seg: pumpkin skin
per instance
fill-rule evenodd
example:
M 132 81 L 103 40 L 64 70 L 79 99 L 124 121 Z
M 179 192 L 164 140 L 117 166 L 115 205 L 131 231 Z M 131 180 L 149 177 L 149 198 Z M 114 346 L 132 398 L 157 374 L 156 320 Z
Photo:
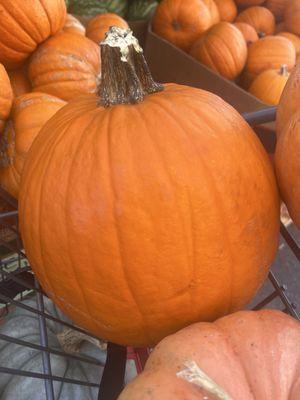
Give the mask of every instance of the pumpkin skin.
M 281 21 L 283 19 L 284 11 L 288 4 L 288 2 L 291 0 L 267 0 L 264 4 L 264 6 L 270 10 L 274 15 L 277 21 Z
M 243 76 L 243 86 L 248 88 L 254 79 L 263 71 L 271 69 L 280 69 L 281 65 L 287 65 L 288 72 L 294 67 L 296 58 L 296 53 L 294 45 L 289 40 L 284 37 L 276 36 L 267 36 L 253 43 L 248 49 L 248 56 Z
M 10 311 L 0 326 L 0 333 L 17 339 L 40 345 L 39 321 L 36 314 L 18 307 Z M 27 377 L 15 376 L 7 374 L 0 374 L 0 380 L 1 400 L 37 400 L 46 399 L 44 380 Z M 38 350 L 8 342 L 0 339 L 0 365 L 8 367 L 43 373 L 42 353 Z M 51 367 L 53 376 L 65 377 L 91 383 L 100 382 L 104 367 L 72 359 L 70 357 L 51 354 Z M 59 382 L 54 382 L 54 399 L 59 400 L 97 400 L 99 388 L 95 388 Z M 64 333 L 64 326 L 60 323 L 46 319 L 49 347 L 61 351 L 65 351 L 59 339 L 59 335 Z M 83 340 L 79 344 L 78 355 L 89 357 L 105 364 L 106 358 L 106 350 L 101 350 L 96 344 Z M 45 313 L 69 323 L 71 322 L 61 312 L 48 298 L 44 297 Z M 33 297 L 22 302 L 26 306 L 36 309 L 36 298 Z M 132 379 L 133 371 L 128 362 L 125 377 L 126 382 Z
M 71 14 L 67 14 L 67 15 L 64 27 L 63 26 L 63 31 L 66 32 L 73 33 L 85 36 L 86 30 L 83 24 L 76 18 L 72 15 Z
M 104 40 L 106 32 L 108 31 L 110 26 L 117 26 L 125 29 L 129 28 L 127 22 L 121 17 L 116 14 L 110 13 L 102 14 L 97 15 L 90 20 L 87 25 L 86 30 L 86 36 L 93 41 L 98 44 L 103 40 Z
M 0 61 L 6 67 L 10 69 L 17 69 L 29 55 L 36 49 L 37 45 L 56 33 L 63 28 L 66 16 L 66 8 L 64 0 L 34 0 L 30 1 L 18 0 L 0 0 Z
M 235 28 L 236 27 L 240 30 L 243 35 L 246 42 L 248 46 L 259 39 L 258 35 L 255 29 L 250 25 L 245 23 L 239 22 L 234 23 Z
M 254 80 L 249 88 L 249 92 L 264 102 L 271 105 L 278 105 L 280 100 L 281 95 L 289 77 L 289 74 L 284 65 L 280 70 L 267 70 L 258 75 Z
M 230 399 L 251 400 L 298 400 L 300 396 L 300 349 L 298 344 L 300 339 L 300 325 L 298 321 L 280 311 L 270 310 L 262 310 L 257 312 L 249 311 L 244 311 L 233 314 L 218 320 L 214 323 L 200 323 L 190 326 L 175 334 L 164 339 L 154 350 L 150 355 L 143 372 L 124 389 L 118 400 L 179 400 L 186 399 L 190 400 L 219 399 L 226 397 L 213 396 L 195 384 L 189 383 L 185 379 L 177 377 L 177 373 L 185 369 L 185 364 L 189 361 L 194 361 L 200 369 L 227 393 Z
M 297 35 L 300 35 L 300 26 L 299 22 L 300 18 L 300 1 L 298 0 L 289 0 L 286 7 L 285 6 L 284 16 L 284 20 L 285 26 L 287 30 L 288 31 Z
M 296 53 L 296 57 L 300 52 L 300 40 L 299 36 L 296 35 L 292 33 L 283 31 L 283 32 L 278 33 L 277 36 L 280 36 L 284 37 L 288 39 L 292 42 L 295 47 Z
M 296 67 L 292 71 L 289 79 L 282 94 L 279 105 L 277 109 L 276 118 L 276 134 L 279 136 L 286 126 L 288 122 L 295 113 L 299 110 L 300 100 L 300 90 L 299 92 L 300 84 L 300 68 L 297 64 Z
M 283 20 L 281 23 L 280 21 L 277 25 L 276 23 L 275 30 L 275 34 L 277 34 L 281 32 L 285 31 L 285 25 Z
M 266 278 L 269 267 L 277 251 L 279 227 L 279 200 L 273 171 L 268 158 L 259 140 L 237 111 L 214 94 L 194 88 L 171 84 L 166 86 L 164 91 L 147 96 L 142 103 L 101 108 L 97 96 L 87 95 L 72 101 L 56 114 L 44 127 L 32 146 L 23 171 L 19 201 L 20 221 L 23 242 L 30 262 L 43 288 L 74 322 L 101 337 L 120 344 L 139 346 L 153 345 L 165 336 L 195 321 L 215 319 L 220 316 L 241 308 L 250 300 Z M 79 170 L 88 173 L 88 179 L 78 179 Z M 63 269 L 64 279 L 57 279 L 57 273 Z M 40 223 L 39 232 L 34 228 Z
M 258 6 L 254 6 L 246 9 L 241 12 L 236 18 L 236 22 L 243 22 L 248 24 L 254 27 L 258 34 L 262 36 L 267 35 L 272 35 L 275 30 L 275 20 L 274 16 L 267 8 Z
M 244 8 L 254 6 L 258 6 L 263 4 L 265 0 L 235 0 L 235 2 L 239 7 L 243 7 Z
M 31 92 L 32 88 L 31 89 L 31 84 L 28 78 L 27 67 L 28 66 L 22 66 L 24 67 L 18 69 L 9 71 L 8 73 L 12 88 L 14 96 L 17 97 L 26 93 L 27 93 Z
M 229 22 L 233 22 L 235 19 L 237 15 L 237 7 L 234 1 L 235 0 L 214 0 L 218 8 L 220 16 L 220 20 L 222 21 Z
M 49 39 L 38 48 L 31 58 L 28 68 L 28 75 L 34 91 L 47 93 L 65 100 L 68 100 L 83 93 L 92 93 L 96 91 L 96 83 L 100 68 L 100 54 L 99 47 L 91 40 L 83 36 L 66 32 L 62 32 Z
M 1 63 L 0 65 L 0 133 L 3 131 L 6 119 L 8 118 L 11 109 L 13 98 L 13 93 L 10 81 L 7 73 L 3 65 Z
M 34 140 L 45 123 L 61 108 L 66 104 L 66 102 L 53 96 L 41 93 L 28 93 L 15 99 L 12 108 L 11 118 L 7 123 L 0 140 L 1 161 L 0 162 L 0 183 L 1 187 L 8 191 L 13 197 L 18 198 L 20 181 L 24 163 L 28 152 Z
M 185 51 L 189 51 L 193 43 L 198 39 L 200 35 L 212 26 L 213 21 L 208 7 L 203 1 L 195 0 L 189 0 L 188 2 L 185 0 L 162 0 L 156 10 L 153 20 L 153 31 L 157 34 L 175 45 Z
M 242 71 L 245 65 L 247 57 L 247 46 L 243 34 L 233 25 L 227 22 L 222 22 L 212 27 L 212 28 L 206 33 L 200 37 L 198 41 L 195 42 L 191 49 L 190 54 L 195 58 L 207 66 L 221 75 L 229 79 L 235 79 Z
M 220 14 L 217 6 L 215 1 L 213 0 L 201 0 L 205 3 L 209 10 L 211 17 L 211 21 L 212 25 L 214 25 L 220 22 Z

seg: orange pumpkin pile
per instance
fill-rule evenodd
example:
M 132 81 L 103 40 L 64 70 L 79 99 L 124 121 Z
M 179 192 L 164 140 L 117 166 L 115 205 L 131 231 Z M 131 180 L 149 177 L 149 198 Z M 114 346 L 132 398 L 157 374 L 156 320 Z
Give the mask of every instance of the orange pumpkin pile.
M 278 104 L 288 74 L 294 66 L 300 54 L 300 0 L 196 0 L 192 1 L 172 0 L 162 0 L 157 8 L 152 25 L 154 32 L 190 54 L 196 59 L 225 78 L 232 80 L 266 103 L 274 105 Z M 215 14 L 215 9 L 212 5 L 213 1 L 217 7 L 219 14 L 219 20 Z M 288 73 L 278 74 L 284 65 Z M 266 88 L 272 88 L 272 93 L 265 94 Z M 242 33 L 241 37 L 233 28 L 237 29 Z M 278 40 L 278 36 L 287 40 Z M 263 72 L 263 76 L 256 80 Z M 245 51 L 245 41 L 247 46 Z

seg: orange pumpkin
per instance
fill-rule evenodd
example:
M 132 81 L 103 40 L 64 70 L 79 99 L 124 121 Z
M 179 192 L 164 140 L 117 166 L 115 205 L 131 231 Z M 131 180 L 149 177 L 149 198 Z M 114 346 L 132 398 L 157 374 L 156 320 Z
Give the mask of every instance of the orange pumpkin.
M 267 36 L 253 43 L 248 49 L 248 56 L 242 80 L 244 87 L 248 88 L 254 79 L 263 71 L 271 69 L 280 69 L 281 65 L 286 64 L 289 72 L 294 67 L 296 58 L 295 48 L 291 41 L 282 36 Z
M 235 2 L 239 7 L 243 7 L 244 8 L 254 6 L 258 6 L 263 4 L 265 0 L 235 0 Z
M 254 80 L 249 88 L 249 92 L 264 102 L 271 105 L 278 105 L 281 95 L 289 77 L 289 73 L 285 65 L 279 70 L 267 70 L 258 75 Z
M 244 23 L 240 22 L 237 22 L 233 24 L 240 30 L 243 35 L 246 42 L 248 46 L 259 39 L 258 35 L 256 31 L 251 25 Z
M 0 133 L 1 133 L 4 127 L 6 119 L 8 118 L 11 108 L 13 97 L 13 93 L 9 78 L 7 73 L 3 65 L 1 63 L 0 66 Z
M 102 67 L 99 96 L 87 95 L 74 99 L 49 121 L 33 143 L 24 168 L 19 199 L 21 233 L 28 258 L 44 290 L 74 322 L 100 337 L 126 345 L 144 346 L 156 344 L 161 338 L 195 321 L 211 320 L 240 308 L 247 303 L 264 281 L 277 250 L 279 229 L 279 202 L 274 174 L 267 155 L 256 135 L 236 110 L 214 94 L 195 88 L 171 84 L 163 87 L 154 83 L 136 42 L 123 29 L 113 28 L 101 47 Z M 57 278 L 63 270 L 63 279 Z M 122 47 L 122 59 L 118 45 Z
M 5 130 L 1 136 L 0 143 L 1 160 L 0 163 L 0 186 L 9 192 L 13 197 L 18 198 L 20 180 L 23 167 L 28 152 L 34 140 L 45 123 L 61 108 L 67 103 L 51 95 L 40 93 L 28 93 L 15 99 L 13 105 L 11 118 L 6 124 Z
M 284 32 L 284 31 L 279 33 L 276 35 L 284 37 L 288 39 L 294 44 L 296 52 L 296 57 L 300 52 L 300 37 L 294 34 L 289 32 Z
M 201 0 L 205 3 L 209 10 L 211 17 L 211 21 L 212 25 L 214 25 L 220 22 L 220 15 L 219 10 L 216 4 L 215 0 Z
M 28 75 L 34 91 L 46 93 L 53 95 L 62 99 L 67 100 L 84 93 L 92 93 L 96 91 L 96 85 L 97 79 L 100 69 L 100 54 L 98 46 L 91 40 L 83 36 L 66 32 L 62 32 L 49 39 L 41 45 L 33 55 L 28 66 Z
M 72 15 L 71 14 L 67 14 L 67 15 L 64 27 L 63 28 L 64 32 L 66 32 L 78 34 L 85 36 L 86 30 L 83 24 L 76 18 Z
M 192 47 L 190 54 L 195 58 L 207 66 L 221 75 L 229 79 L 235 79 L 242 71 L 245 65 L 247 57 L 247 46 L 243 35 L 235 26 L 227 22 L 221 22 L 213 27 L 196 41 Z
M 237 15 L 237 7 L 234 1 L 235 0 L 214 0 L 218 8 L 221 21 L 232 22 L 234 21 Z
M 241 12 L 236 19 L 236 22 L 243 22 L 253 26 L 259 35 L 259 36 L 272 35 L 275 30 L 275 20 L 274 16 L 267 8 L 258 6 L 254 6 L 246 9 Z
M 266 0 L 266 3 L 265 1 L 264 6 L 270 10 L 274 15 L 277 21 L 281 21 L 283 19 L 284 11 L 288 4 L 288 2 L 291 0 Z
M 239 312 L 220 319 L 213 323 L 198 323 L 188 327 L 165 339 L 157 345 L 147 361 L 144 371 L 124 389 L 118 400 L 205 400 L 229 399 L 240 400 L 300 400 L 300 394 L 300 322 L 280 311 L 270 310 L 262 310 L 257 312 L 249 311 Z
M 66 12 L 65 0 L 33 0 L 29 1 L 19 0 L 0 0 L 0 62 L 10 69 L 18 68 L 29 55 L 36 49 L 37 45 L 45 40 L 50 36 L 62 29 L 65 22 Z
M 31 84 L 28 78 L 27 66 L 23 66 L 23 67 L 18 69 L 9 71 L 8 73 L 11 84 L 13 91 L 14 96 L 17 97 L 23 94 L 31 92 L 32 88 L 31 89 Z
M 106 13 L 104 14 L 99 14 L 92 18 L 88 23 L 86 29 L 86 36 L 93 41 L 98 44 L 103 40 L 104 40 L 106 32 L 109 30 L 110 26 L 117 26 L 121 28 L 127 29 L 129 27 L 126 21 L 121 17 L 116 14 L 110 13 Z
M 156 10 L 153 20 L 153 29 L 155 33 L 182 49 L 188 51 L 201 34 L 207 30 L 213 23 L 211 14 L 209 9 L 203 1 L 195 0 L 162 0 Z
M 284 15 L 284 20 L 285 26 L 287 31 L 291 32 L 297 35 L 300 35 L 300 22 L 299 24 L 300 18 L 300 0 L 289 0 L 286 7 L 285 6 Z

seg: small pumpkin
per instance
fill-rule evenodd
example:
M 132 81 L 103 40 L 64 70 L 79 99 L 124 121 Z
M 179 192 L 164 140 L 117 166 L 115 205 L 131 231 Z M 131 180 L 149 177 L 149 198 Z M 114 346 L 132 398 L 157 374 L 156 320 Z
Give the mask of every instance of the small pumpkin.
M 276 21 L 282 21 L 284 15 L 284 11 L 288 4 L 288 2 L 291 0 L 266 0 L 266 3 L 265 1 L 264 6 L 270 10 L 274 15 L 276 19 Z
M 300 322 L 280 311 L 270 310 L 262 310 L 257 312 L 251 311 L 244 311 L 233 314 L 218 320 L 213 323 L 200 323 L 192 325 L 161 341 L 150 355 L 143 372 L 125 388 L 117 400 L 180 400 L 184 399 L 195 400 L 213 399 L 240 400 L 298 400 L 300 396 L 300 349 L 299 345 L 300 337 Z
M 83 24 L 76 18 L 72 15 L 71 14 L 67 14 L 67 15 L 64 27 L 63 28 L 64 32 L 66 32 L 78 34 L 85 36 L 86 30 Z
M 9 71 L 8 73 L 12 88 L 14 96 L 17 97 L 26 93 L 27 93 L 31 92 L 32 88 L 28 76 L 27 66 L 24 66 L 18 69 Z
M 86 36 L 93 41 L 98 44 L 105 39 L 105 35 L 111 26 L 115 26 L 126 29 L 129 27 L 126 21 L 121 17 L 116 14 L 110 13 L 101 14 L 97 15 L 90 20 L 87 25 L 86 30 Z
M 179 0 L 162 0 L 156 10 L 153 20 L 153 31 L 157 34 L 185 51 L 189 51 L 193 43 L 198 39 L 201 34 L 211 27 L 213 23 L 211 14 L 209 9 L 204 1 L 194 0 L 185 1 Z
M 264 36 L 273 34 L 275 30 L 275 19 L 273 14 L 267 8 L 259 6 L 255 6 L 246 9 L 241 12 L 236 18 L 236 22 L 243 22 L 248 24 L 254 27 L 257 32 L 259 36 L 263 37 Z
M 220 16 L 220 20 L 222 21 L 229 22 L 233 22 L 235 19 L 237 15 L 237 7 L 234 1 L 235 0 L 214 0 L 218 8 Z
M 87 93 L 92 93 L 96 91 L 96 85 L 97 79 L 100 69 L 100 56 L 98 46 L 92 41 L 86 37 L 80 35 L 67 32 L 62 32 L 52 37 L 42 44 L 38 48 L 31 58 L 28 67 L 28 75 L 34 91 L 46 93 L 50 94 L 65 100 L 69 100 L 80 94 Z
M 245 8 L 253 6 L 259 6 L 263 4 L 265 0 L 235 0 L 236 4 L 240 7 Z
M 286 65 L 284 65 L 278 70 L 267 70 L 258 75 L 254 80 L 249 88 L 249 92 L 264 102 L 271 105 L 278 105 L 281 95 L 289 77 L 289 73 L 287 70 Z
M 90 16 L 94 16 L 98 14 L 109 13 L 115 13 L 123 17 L 126 15 L 128 5 L 126 0 L 70 0 L 69 11 L 71 13 L 77 15 Z
M 300 17 L 300 0 L 288 0 L 287 4 L 284 11 L 284 21 L 287 32 L 288 31 L 297 35 L 300 35 L 300 23 L 299 25 Z
M 152 345 L 168 334 L 198 320 L 211 320 L 241 308 L 250 300 L 266 278 L 271 263 L 277 251 L 279 231 L 279 202 L 275 177 L 268 157 L 258 138 L 238 112 L 216 95 L 199 89 L 173 84 L 162 86 L 153 82 L 140 47 L 130 32 L 114 27 L 101 45 L 102 69 L 98 95 L 89 94 L 73 100 L 48 121 L 32 145 L 23 171 L 19 200 L 20 229 L 27 256 L 43 288 L 74 322 L 100 337 L 123 345 L 145 346 Z M 56 279 L 62 270 L 64 279 Z
M 51 354 L 51 369 L 52 375 L 91 383 L 100 383 L 107 355 L 104 344 L 88 336 L 66 327 L 58 322 L 46 318 L 46 324 L 49 347 L 57 351 L 68 352 L 97 361 L 103 365 L 96 365 L 61 355 Z M 18 307 L 9 312 L 0 325 L 0 334 L 8 336 L 17 340 L 22 340 L 35 345 L 40 345 L 40 337 L 39 322 L 37 314 L 25 309 Z M 43 368 L 42 351 L 23 346 L 0 339 L 0 366 L 43 374 Z M 47 399 L 44 380 L 23 376 L 15 376 L 8 374 L 0 374 L 0 383 L 1 400 L 13 400 L 20 399 L 24 400 Z M 54 381 L 53 386 L 55 400 L 97 400 L 99 388 L 73 384 L 66 382 Z M 44 297 L 45 313 L 65 322 L 71 323 L 48 298 Z M 131 380 L 135 375 L 135 369 L 128 361 L 126 371 L 125 382 Z M 35 296 L 23 301 L 22 304 L 36 310 L 37 306 Z M 72 348 L 68 345 L 72 342 Z
M 6 124 L 4 131 L 0 139 L 0 152 L 1 156 L 0 165 L 0 186 L 10 193 L 13 197 L 18 198 L 20 181 L 24 163 L 28 152 L 34 140 L 45 123 L 61 108 L 66 104 L 66 102 L 51 95 L 40 93 L 28 93 L 18 97 L 14 101 L 10 120 Z
M 253 26 L 250 25 L 246 23 L 241 22 L 237 22 L 233 24 L 240 30 L 243 35 L 246 42 L 248 46 L 254 42 L 256 42 L 259 38 L 257 33 Z
M 3 65 L 1 63 L 0 65 L 0 135 L 2 131 L 3 131 L 6 119 L 7 119 L 10 113 L 11 108 L 13 99 L 13 92 L 10 81 L 9 77 Z
M 287 38 L 279 36 L 267 36 L 253 43 L 248 49 L 248 57 L 242 79 L 243 87 L 248 88 L 254 79 L 262 72 L 266 70 L 273 69 L 275 70 L 280 69 L 281 65 L 286 64 L 289 72 L 294 67 L 296 58 L 296 53 L 294 45 Z
M 0 0 L 0 61 L 6 67 L 10 69 L 17 69 L 24 61 L 36 48 L 38 44 L 46 40 L 49 36 L 53 35 L 63 28 L 66 16 L 66 6 L 64 0 L 33 0 L 29 1 L 19 0 Z
M 300 37 L 292 33 L 283 31 L 279 33 L 276 35 L 284 37 L 288 39 L 294 44 L 296 52 L 296 57 L 300 52 Z
M 217 6 L 215 1 L 213 0 L 201 0 L 205 3 L 209 10 L 211 17 L 211 21 L 212 25 L 214 25 L 220 22 L 220 14 Z
M 221 75 L 229 79 L 235 79 L 242 71 L 245 65 L 247 57 L 247 46 L 243 34 L 233 25 L 227 22 L 222 22 L 214 26 L 199 38 L 194 44 L 191 49 L 190 54 L 205 65 L 217 72 Z

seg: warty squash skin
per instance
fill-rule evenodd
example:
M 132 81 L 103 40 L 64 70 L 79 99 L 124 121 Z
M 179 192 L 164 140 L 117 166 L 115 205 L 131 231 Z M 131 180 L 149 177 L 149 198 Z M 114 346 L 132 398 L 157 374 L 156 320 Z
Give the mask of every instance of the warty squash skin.
M 56 33 L 63 28 L 66 17 L 66 6 L 64 0 L 33 0 L 29 1 L 19 0 L 0 0 L 0 61 L 6 67 L 10 69 L 17 69 L 31 53 L 36 49 L 37 45 Z
M 257 32 L 260 36 L 266 35 L 270 35 L 274 34 L 275 28 L 275 19 L 273 14 L 267 8 L 258 6 L 254 6 L 246 9 L 241 12 L 236 19 L 236 22 L 243 22 L 248 24 L 254 27 Z
M 5 125 L 5 122 L 9 115 L 11 109 L 13 98 L 13 93 L 9 77 L 3 65 L 1 63 L 0 65 L 0 135 L 3 130 Z
M 257 137 L 238 112 L 214 94 L 194 88 L 171 84 L 162 91 L 145 96 L 144 100 L 134 104 L 119 104 L 103 107 L 98 104 L 106 98 L 88 95 L 73 100 L 53 117 L 44 127 L 31 148 L 23 173 L 20 194 L 20 222 L 23 242 L 32 267 L 46 292 L 74 322 L 102 338 L 125 345 L 144 346 L 156 344 L 163 337 L 195 321 L 212 320 L 241 308 L 250 300 L 264 281 L 277 250 L 279 229 L 279 202 L 275 178 L 267 155 Z M 120 93 L 125 81 L 113 75 L 116 68 L 105 69 L 115 49 L 109 51 L 102 45 L 102 82 L 98 93 L 111 93 L 112 87 L 106 85 L 106 79 L 118 82 Z M 59 279 L 59 271 L 63 271 L 63 279 Z
M 249 311 L 239 312 L 220 319 L 213 323 L 199 323 L 188 327 L 166 338 L 158 344 L 150 356 L 142 373 L 124 389 L 118 400 L 216 400 L 299 400 L 300 394 L 300 322 L 279 311 L 271 310 L 262 310 L 257 312 Z M 215 383 L 204 391 L 205 381 L 195 374 L 188 377 L 183 372 L 188 362 L 194 362 Z M 217 384 L 225 396 L 212 395 Z M 189 383 L 188 378 L 193 382 Z
M 125 29 L 129 28 L 128 24 L 123 18 L 116 14 L 112 13 L 101 14 L 97 15 L 91 19 L 89 21 L 86 28 L 86 36 L 93 41 L 99 45 L 101 41 L 105 39 L 105 33 L 109 30 L 110 26 L 117 26 L 121 28 Z
M 29 93 L 18 97 L 14 100 L 11 115 L 0 138 L 0 152 L 1 156 L 0 165 L 0 186 L 10 193 L 13 197 L 18 198 L 20 181 L 24 163 L 28 152 L 34 140 L 45 123 L 61 108 L 66 104 L 66 102 L 53 96 L 42 93 Z

